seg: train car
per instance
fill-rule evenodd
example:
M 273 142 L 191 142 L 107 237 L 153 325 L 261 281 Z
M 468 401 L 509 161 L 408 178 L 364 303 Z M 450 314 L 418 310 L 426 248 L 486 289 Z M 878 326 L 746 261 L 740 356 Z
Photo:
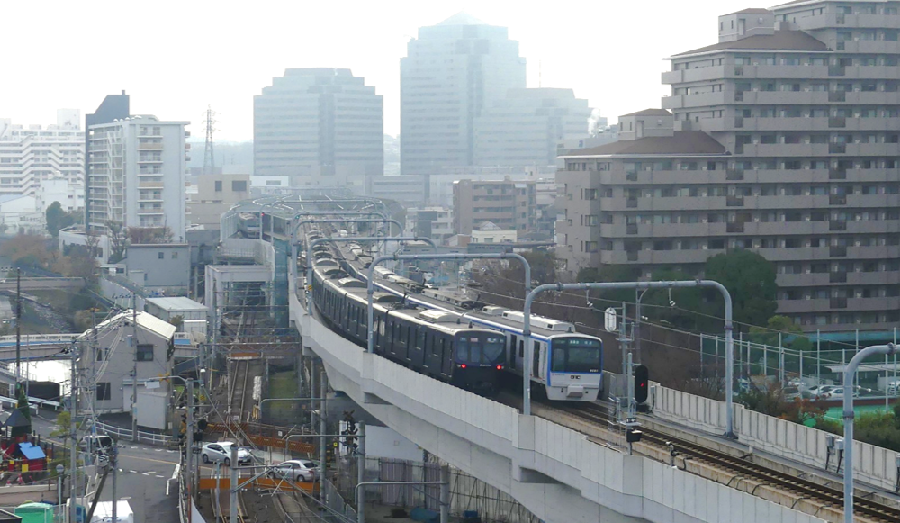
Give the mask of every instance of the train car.
M 260 231 L 260 216 L 258 213 L 242 212 L 238 214 L 238 231 L 246 238 L 258 238 Z
M 419 372 L 468 390 L 487 394 L 496 392 L 506 359 L 506 338 L 498 332 L 481 328 L 473 328 L 459 315 L 405 308 L 403 298 L 393 293 L 378 292 L 374 297 L 375 321 L 375 353 Z M 314 260 L 313 299 L 322 317 L 331 329 L 362 347 L 366 347 L 367 311 L 365 283 L 344 273 L 332 264 L 337 262 L 329 258 Z
M 531 315 L 531 327 L 534 350 L 530 380 L 536 393 L 553 401 L 596 401 L 603 387 L 602 375 L 603 343 L 598 337 L 577 333 L 573 324 L 535 315 Z M 510 311 L 500 307 L 486 305 L 456 293 L 437 289 L 426 289 L 419 295 L 407 295 L 405 289 L 393 284 L 382 271 L 382 277 L 375 282 L 377 291 L 405 297 L 407 301 L 435 311 L 456 311 L 473 327 L 484 328 L 502 333 L 506 338 L 506 360 L 504 372 L 521 377 L 524 371 L 525 346 L 524 327 L 524 314 L 520 311 Z M 349 274 L 365 281 L 367 273 L 351 263 L 347 267 Z

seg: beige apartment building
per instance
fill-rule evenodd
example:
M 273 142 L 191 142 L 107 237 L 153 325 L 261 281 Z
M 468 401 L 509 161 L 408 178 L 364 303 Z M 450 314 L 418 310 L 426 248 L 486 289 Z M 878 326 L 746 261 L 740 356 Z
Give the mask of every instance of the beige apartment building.
M 663 110 L 648 110 L 620 118 L 618 142 L 565 154 L 565 169 L 556 174 L 560 195 L 557 206 L 564 217 L 557 225 L 557 241 L 569 272 L 602 264 L 634 264 L 647 276 L 657 267 L 668 266 L 699 275 L 707 258 L 731 249 L 752 249 L 777 265 L 780 310 L 807 330 L 889 329 L 900 319 L 900 142 L 900 41 L 900 1 L 812 1 L 793 2 L 770 9 L 751 9 L 718 17 L 719 43 L 671 56 L 671 71 L 663 73 L 663 83 L 671 86 L 671 95 L 662 99 Z
M 471 235 L 473 230 L 480 229 L 483 222 L 491 222 L 501 229 L 518 231 L 521 235 L 536 228 L 536 181 L 517 181 L 506 179 L 489 181 L 483 180 L 459 180 L 453 185 L 454 210 L 454 227 L 457 234 Z

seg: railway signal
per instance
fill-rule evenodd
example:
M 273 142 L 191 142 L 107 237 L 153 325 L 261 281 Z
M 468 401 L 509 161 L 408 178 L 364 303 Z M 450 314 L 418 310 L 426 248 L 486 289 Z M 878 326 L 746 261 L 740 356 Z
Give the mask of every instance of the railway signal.
M 635 402 L 639 404 L 647 402 L 649 391 L 649 369 L 644 365 L 635 365 L 633 370 L 634 374 L 634 396 Z

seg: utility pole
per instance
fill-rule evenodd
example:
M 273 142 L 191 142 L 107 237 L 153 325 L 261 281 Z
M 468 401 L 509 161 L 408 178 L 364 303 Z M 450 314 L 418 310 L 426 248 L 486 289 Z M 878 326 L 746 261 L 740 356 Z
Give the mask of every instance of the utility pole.
M 117 463 L 118 451 L 117 440 L 113 439 L 114 443 L 111 452 L 111 456 L 110 463 L 112 467 L 113 480 L 112 487 L 112 499 L 113 503 L 112 510 L 112 522 L 116 523 L 118 522 L 117 515 Z
M 319 399 L 319 434 L 323 435 L 327 434 L 326 419 L 326 415 L 325 411 L 326 405 L 325 397 L 327 393 L 326 373 L 322 364 L 319 378 L 320 388 Z M 326 501 L 325 491 L 322 487 L 327 469 L 326 464 L 326 460 L 327 456 L 326 451 L 326 439 L 321 438 L 319 448 L 320 470 L 320 480 L 319 499 L 324 502 Z
M 239 491 L 238 450 L 238 446 L 236 445 L 231 445 L 230 462 L 230 499 L 229 506 L 230 510 L 229 521 L 231 523 L 238 523 L 238 495 Z
M 137 336 L 138 332 L 137 325 L 137 312 L 136 308 L 137 298 L 136 294 L 132 293 L 132 339 L 133 359 L 132 382 L 131 413 L 132 417 L 131 426 L 133 442 L 139 442 L 137 420 L 137 407 L 136 403 L 137 397 L 137 369 L 138 341 Z
M 15 393 L 17 396 L 21 380 L 21 326 L 22 314 L 21 291 L 21 269 L 16 266 L 16 294 L 15 309 L 16 339 L 16 370 L 15 368 L 16 376 Z
M 70 413 L 69 430 L 71 438 L 70 463 L 70 476 L 69 517 L 69 522 L 76 522 L 77 490 L 77 479 L 78 475 L 77 458 L 77 432 L 75 420 L 77 409 L 77 374 L 76 370 L 77 360 L 77 343 L 73 342 L 71 348 Z
M 185 460 L 186 464 L 186 482 L 189 499 L 193 499 L 193 474 L 194 476 L 193 461 L 194 429 L 194 379 L 186 380 L 186 390 L 188 395 L 186 405 L 187 409 L 186 418 L 186 456 Z M 233 467 L 236 463 L 232 457 L 232 465 Z

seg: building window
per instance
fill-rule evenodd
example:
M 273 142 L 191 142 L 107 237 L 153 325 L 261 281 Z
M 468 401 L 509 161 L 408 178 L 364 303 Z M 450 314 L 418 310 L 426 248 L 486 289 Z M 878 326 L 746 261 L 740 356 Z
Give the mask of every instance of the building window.
M 98 383 L 96 386 L 96 401 L 111 401 L 111 384 L 107 382 L 108 383 Z
M 165 253 L 163 252 L 158 252 L 158 259 L 164 259 L 165 257 Z
M 96 361 L 103 361 L 105 358 L 106 353 L 107 349 L 105 348 L 98 347 L 96 351 Z
M 217 192 L 221 192 L 222 190 L 222 182 L 220 181 L 215 181 L 214 184 L 214 191 Z
M 140 344 L 137 346 L 136 361 L 141 362 L 149 362 L 153 361 L 154 357 L 154 346 L 151 344 Z
M 231 188 L 232 192 L 247 192 L 247 181 L 231 181 Z M 219 183 L 221 182 L 216 182 Z

